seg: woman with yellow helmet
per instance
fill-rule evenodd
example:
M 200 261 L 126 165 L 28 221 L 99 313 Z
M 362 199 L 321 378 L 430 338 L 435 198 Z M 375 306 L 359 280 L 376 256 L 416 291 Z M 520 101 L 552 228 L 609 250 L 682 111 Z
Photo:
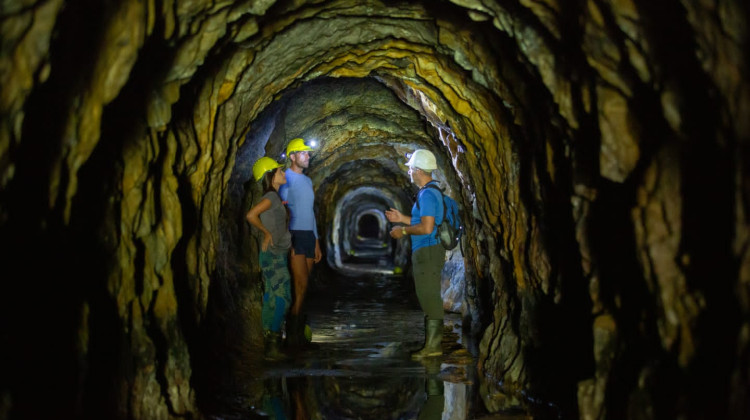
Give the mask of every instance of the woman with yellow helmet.
M 263 234 L 259 260 L 264 279 L 264 291 L 262 305 L 262 322 L 265 340 L 265 358 L 269 360 L 281 360 L 287 357 L 281 352 L 281 327 L 291 303 L 290 274 L 288 270 L 288 254 L 291 243 L 291 237 L 288 227 L 287 211 L 278 193 L 280 186 L 286 183 L 286 176 L 281 164 L 268 157 L 261 157 L 253 166 L 253 175 L 256 182 L 261 181 L 264 195 L 246 214 L 246 220 Z

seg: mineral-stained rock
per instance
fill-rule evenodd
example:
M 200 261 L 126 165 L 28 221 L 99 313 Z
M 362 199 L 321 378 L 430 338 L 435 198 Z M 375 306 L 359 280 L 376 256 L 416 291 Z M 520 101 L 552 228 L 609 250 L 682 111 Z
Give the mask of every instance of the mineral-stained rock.
M 279 157 L 292 137 L 319 140 L 309 171 L 317 194 L 317 223 L 328 253 L 353 250 L 354 222 L 367 211 L 376 221 L 388 205 L 408 210 L 415 191 L 402 164 L 414 148 L 427 148 L 436 153 L 440 170 L 434 175 L 461 206 L 465 230 L 462 257 L 453 256 L 445 272 L 448 310 L 461 311 L 480 344 L 477 353 L 485 407 L 494 412 L 527 397 L 557 402 L 561 411 L 595 419 L 610 411 L 633 417 L 747 418 L 747 358 L 750 305 L 747 142 L 750 137 L 747 28 L 748 8 L 746 2 L 614 1 L 559 2 L 555 1 L 253 1 L 79 2 L 3 1 L 0 10 L 0 253 L 3 257 L 2 313 L 0 412 L 22 417 L 173 418 L 200 415 L 199 398 L 217 348 L 234 333 L 247 337 L 249 348 L 259 348 L 260 333 L 251 329 L 258 316 L 259 277 L 257 245 L 243 215 L 261 191 L 250 178 L 250 166 L 260 155 Z M 376 228 L 384 264 L 408 271 L 409 244 L 386 242 L 384 223 Z M 47 403 L 41 404 L 26 379 L 35 370 L 45 371 Z

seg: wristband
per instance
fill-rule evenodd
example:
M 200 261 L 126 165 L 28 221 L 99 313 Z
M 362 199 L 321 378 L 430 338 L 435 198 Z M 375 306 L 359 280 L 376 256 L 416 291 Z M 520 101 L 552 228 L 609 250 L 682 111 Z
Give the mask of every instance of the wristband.
M 406 228 L 402 227 L 401 231 L 404 236 L 408 235 L 408 234 L 405 229 Z

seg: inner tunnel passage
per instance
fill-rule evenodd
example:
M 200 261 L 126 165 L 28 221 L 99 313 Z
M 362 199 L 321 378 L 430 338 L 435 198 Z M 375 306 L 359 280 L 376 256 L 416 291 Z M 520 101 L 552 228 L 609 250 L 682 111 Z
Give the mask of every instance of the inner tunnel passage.
M 383 241 L 385 237 L 385 225 L 381 223 L 381 219 L 371 213 L 365 213 L 358 218 L 356 235 L 358 239 L 363 242 L 367 239 L 378 239 Z

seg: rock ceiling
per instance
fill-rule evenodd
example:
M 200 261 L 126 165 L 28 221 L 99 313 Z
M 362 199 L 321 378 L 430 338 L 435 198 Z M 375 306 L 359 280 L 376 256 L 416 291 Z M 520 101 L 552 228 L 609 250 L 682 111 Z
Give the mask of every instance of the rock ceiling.
M 249 166 L 260 155 L 278 156 L 291 138 L 302 136 L 320 141 L 309 173 L 316 187 L 319 224 L 333 222 L 338 204 L 350 191 L 367 186 L 383 191 L 383 201 L 407 206 L 412 189 L 401 165 L 405 153 L 422 146 L 437 152 L 443 180 L 464 208 L 467 311 L 472 314 L 472 331 L 480 338 L 479 367 L 487 377 L 512 385 L 565 395 L 563 405 L 586 414 L 622 408 L 630 398 L 651 401 L 659 409 L 697 413 L 747 413 L 748 375 L 750 284 L 746 212 L 748 197 L 746 146 L 750 136 L 747 31 L 748 6 L 741 1 L 457 1 L 144 1 L 78 2 L 21 0 L 2 2 L 0 69 L 0 230 L 7 271 L 34 281 L 3 286 L 3 321 L 23 308 L 15 296 L 28 296 L 45 286 L 53 297 L 41 298 L 39 315 L 76 346 L 50 355 L 28 331 L 43 325 L 35 320 L 6 329 L 3 348 L 27 338 L 30 351 L 11 351 L 28 365 L 39 358 L 53 371 L 75 359 L 79 371 L 55 383 L 61 400 L 86 398 L 76 382 L 92 366 L 106 366 L 119 385 L 106 391 L 120 415 L 136 418 L 168 418 L 197 410 L 190 380 L 217 281 L 257 270 L 252 260 L 239 261 L 252 250 L 240 217 L 253 194 L 247 185 Z M 3 399 L 35 412 L 24 393 L 4 385 Z M 654 383 L 680 384 L 687 377 L 689 385 L 664 394 Z M 608 379 L 619 374 L 628 380 L 615 387 Z M 114 342 L 118 358 L 101 352 Z M 726 361 L 716 371 L 706 366 L 717 359 Z M 59 276 L 81 279 L 60 285 Z

